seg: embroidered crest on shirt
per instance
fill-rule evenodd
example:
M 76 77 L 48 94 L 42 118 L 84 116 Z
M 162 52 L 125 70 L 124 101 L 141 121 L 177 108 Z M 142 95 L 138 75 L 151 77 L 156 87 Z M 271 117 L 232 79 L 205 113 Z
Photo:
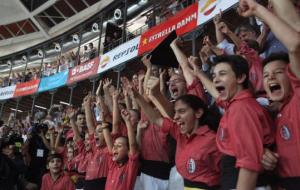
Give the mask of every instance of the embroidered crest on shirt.
M 196 168 L 196 164 L 194 159 L 190 158 L 188 161 L 187 166 L 188 172 L 191 174 L 195 172 Z
M 119 178 L 119 182 L 122 183 L 123 183 L 124 180 L 126 176 L 126 174 L 122 173 Z
M 289 140 L 291 137 L 291 133 L 287 125 L 283 125 L 280 130 L 280 134 L 283 139 L 285 140 Z

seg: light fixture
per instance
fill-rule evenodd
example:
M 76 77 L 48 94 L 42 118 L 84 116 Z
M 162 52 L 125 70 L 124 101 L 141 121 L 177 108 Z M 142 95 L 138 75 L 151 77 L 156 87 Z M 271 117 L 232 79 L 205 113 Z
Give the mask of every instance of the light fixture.
M 10 110 L 20 112 L 22 113 L 24 111 L 17 109 L 19 110 L 13 109 L 15 108 L 10 108 Z
M 118 10 L 117 8 L 114 12 L 114 19 L 117 20 L 121 19 L 122 17 L 122 10 L 118 8 Z
M 74 34 L 73 36 L 72 34 L 72 39 L 73 43 L 79 43 L 79 38 L 78 34 Z
M 35 107 L 46 110 L 47 108 L 42 106 L 36 105 L 34 105 Z
M 56 52 L 60 52 L 61 50 L 61 45 L 58 43 L 54 43 L 55 45 L 55 50 Z
M 92 32 L 99 32 L 99 24 L 97 23 L 93 23 L 92 28 Z
M 39 49 L 38 52 L 38 54 L 37 54 L 39 58 L 43 58 L 44 54 L 43 50 Z
M 59 103 L 64 105 L 68 105 L 69 107 L 70 104 L 66 102 L 62 101 L 59 102 Z

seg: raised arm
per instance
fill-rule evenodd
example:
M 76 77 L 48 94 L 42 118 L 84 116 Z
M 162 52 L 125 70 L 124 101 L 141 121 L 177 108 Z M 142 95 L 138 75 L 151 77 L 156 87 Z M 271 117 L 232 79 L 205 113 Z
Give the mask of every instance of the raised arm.
M 151 61 L 151 55 L 145 55 L 141 60 L 145 66 L 146 68 L 146 73 L 144 78 L 143 89 L 144 94 L 146 90 L 146 85 L 148 80 L 151 75 L 151 69 L 152 65 L 150 59 Z
M 119 132 L 119 128 L 121 120 L 120 112 L 118 104 L 118 101 L 120 93 L 118 90 L 115 90 L 113 94 L 113 114 L 112 118 L 113 120 L 112 124 L 113 126 L 112 133 L 114 134 Z
M 236 36 L 234 32 L 230 30 L 226 23 L 222 22 L 219 24 L 220 30 L 221 32 L 229 37 L 233 42 L 236 46 L 238 48 L 240 48 L 240 44 L 241 46 L 242 40 L 237 36 Z
M 191 85 L 192 84 L 194 80 L 194 76 L 190 67 L 189 68 L 188 59 L 186 55 L 185 55 L 179 47 L 178 44 L 179 43 L 178 39 L 175 39 L 170 45 L 170 46 L 174 53 L 178 61 L 180 66 L 182 69 L 184 77 L 187 83 L 187 85 Z
M 224 34 L 220 31 L 219 26 L 220 21 L 221 23 L 222 16 L 221 11 L 219 14 L 215 15 L 214 19 L 213 20 L 215 27 L 216 39 L 218 44 L 222 42 L 225 38 Z
M 76 113 L 75 109 L 71 107 L 70 106 L 67 110 L 67 114 L 70 120 L 70 124 L 72 128 L 74 135 L 74 139 L 76 142 L 81 140 L 80 133 L 75 121 Z
M 276 0 L 270 0 L 270 4 L 271 3 L 276 14 L 276 15 L 292 27 L 292 28 L 298 32 L 300 32 L 300 18 L 299 14 L 296 9 L 294 5 L 292 4 L 291 0 L 282 0 L 284 1 Z
M 133 155 L 137 152 L 137 150 L 136 135 L 132 125 L 131 126 L 130 118 L 130 114 L 127 110 L 123 109 L 121 112 L 122 117 L 125 122 L 127 129 L 129 145 L 129 152 L 132 156 Z
M 161 127 L 163 123 L 163 119 L 160 114 L 155 110 L 154 109 L 149 103 L 148 104 L 142 95 L 141 95 L 133 89 L 131 89 L 130 93 L 134 96 L 137 102 L 147 117 L 148 119 L 149 117 L 150 122 L 154 123 L 156 125 Z
M 194 58 L 194 61 L 190 61 L 189 64 L 192 66 L 193 70 L 195 76 L 197 76 L 204 86 L 205 88 L 215 99 L 218 98 L 219 94 L 219 93 L 215 87 L 213 83 L 199 67 L 198 64 Z
M 110 79 L 105 79 L 104 83 L 103 83 L 104 99 L 107 106 L 110 111 L 111 113 L 112 111 L 112 99 L 111 95 L 109 91 L 109 87 L 111 86 L 112 80 Z
M 147 87 L 149 90 L 149 94 L 148 96 L 149 98 L 159 111 L 163 117 L 173 118 L 174 114 L 174 110 L 173 105 L 160 90 L 160 79 L 153 76 L 148 80 Z
M 140 120 L 138 123 L 137 128 L 136 140 L 139 147 L 140 149 L 141 147 L 141 137 L 144 129 L 146 129 L 148 127 L 149 123 L 148 121 L 144 121 Z
M 92 109 L 92 105 L 91 100 L 92 102 L 92 97 L 90 94 L 84 98 L 83 104 L 85 112 L 86 121 L 88 130 L 88 132 L 90 135 L 94 134 L 95 130 L 95 123 L 96 123 Z
M 111 154 L 112 151 L 113 145 L 113 143 L 112 137 L 109 130 L 108 123 L 103 122 L 101 127 L 104 137 L 108 150 Z
M 262 19 L 270 28 L 276 37 L 286 46 L 289 51 L 290 62 L 290 66 L 292 71 L 296 76 L 296 77 L 300 79 L 300 35 L 296 30 L 266 9 L 266 8 L 252 0 L 241 0 L 239 6 L 239 11 L 240 15 L 247 17 L 255 15 L 256 16 Z M 286 10 L 287 13 L 291 10 Z

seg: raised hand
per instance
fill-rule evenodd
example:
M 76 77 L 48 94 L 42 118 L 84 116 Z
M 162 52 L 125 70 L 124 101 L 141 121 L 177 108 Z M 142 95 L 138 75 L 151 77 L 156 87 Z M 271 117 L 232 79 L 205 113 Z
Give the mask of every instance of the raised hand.
M 124 109 L 121 110 L 121 115 L 124 121 L 126 122 L 130 122 L 130 112 L 129 114 L 128 110 Z
M 150 95 L 155 95 L 155 94 L 160 92 L 160 85 L 159 78 L 152 76 L 151 76 L 147 82 L 147 88 L 149 89 Z
M 106 90 L 107 90 L 110 85 L 111 87 L 112 81 L 112 79 L 106 78 L 104 81 L 103 85 L 103 89 Z
M 77 111 L 76 110 L 76 109 L 71 106 L 69 106 L 66 111 L 66 113 L 69 118 L 70 119 L 74 119 Z
M 220 9 L 220 13 L 216 14 L 214 18 L 213 19 L 214 24 L 217 25 L 221 22 L 222 17 L 222 13 Z
M 191 56 L 188 58 L 188 62 L 191 67 L 192 67 L 194 74 L 196 74 L 200 72 L 200 65 L 201 65 L 198 58 L 193 56 Z
M 222 33 L 227 34 L 231 31 L 230 30 L 227 25 L 226 23 L 222 22 L 220 22 L 218 26 L 218 28 Z
M 238 12 L 241 16 L 245 17 L 249 17 L 255 15 L 256 7 L 257 9 L 258 3 L 254 0 L 240 0 L 238 10 Z
M 144 56 L 143 57 L 141 60 L 144 65 L 148 68 L 152 67 L 150 66 L 152 65 L 150 60 L 151 60 L 152 55 L 147 54 Z
M 147 121 L 142 121 L 141 119 L 138 123 L 137 128 L 140 129 L 146 129 L 149 125 L 149 121 L 145 120 Z

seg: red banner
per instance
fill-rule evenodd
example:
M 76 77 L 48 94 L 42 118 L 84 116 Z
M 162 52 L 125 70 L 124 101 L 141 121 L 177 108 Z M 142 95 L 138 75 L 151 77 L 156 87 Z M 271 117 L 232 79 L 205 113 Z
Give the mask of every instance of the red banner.
M 142 34 L 139 46 L 139 50 L 138 54 L 140 55 L 153 49 L 163 40 L 164 40 L 166 36 L 174 30 L 176 30 L 177 35 L 181 35 L 190 31 L 197 27 L 197 16 L 198 4 L 196 3 L 192 5 L 191 5 L 185 9 L 180 11 L 181 12 L 176 13 L 176 15 L 170 18 L 164 22 L 150 29 L 144 33 Z
M 89 77 L 97 74 L 98 67 L 99 63 L 99 57 L 96 58 L 91 60 L 83 64 L 77 66 L 69 70 L 69 72 L 67 84 L 70 84 L 77 81 L 83 80 Z
M 17 84 L 16 87 L 14 94 L 14 97 L 24 96 L 28 95 L 33 94 L 36 92 L 37 92 L 40 80 L 38 79 L 34 80 L 30 80 L 32 81 Z

